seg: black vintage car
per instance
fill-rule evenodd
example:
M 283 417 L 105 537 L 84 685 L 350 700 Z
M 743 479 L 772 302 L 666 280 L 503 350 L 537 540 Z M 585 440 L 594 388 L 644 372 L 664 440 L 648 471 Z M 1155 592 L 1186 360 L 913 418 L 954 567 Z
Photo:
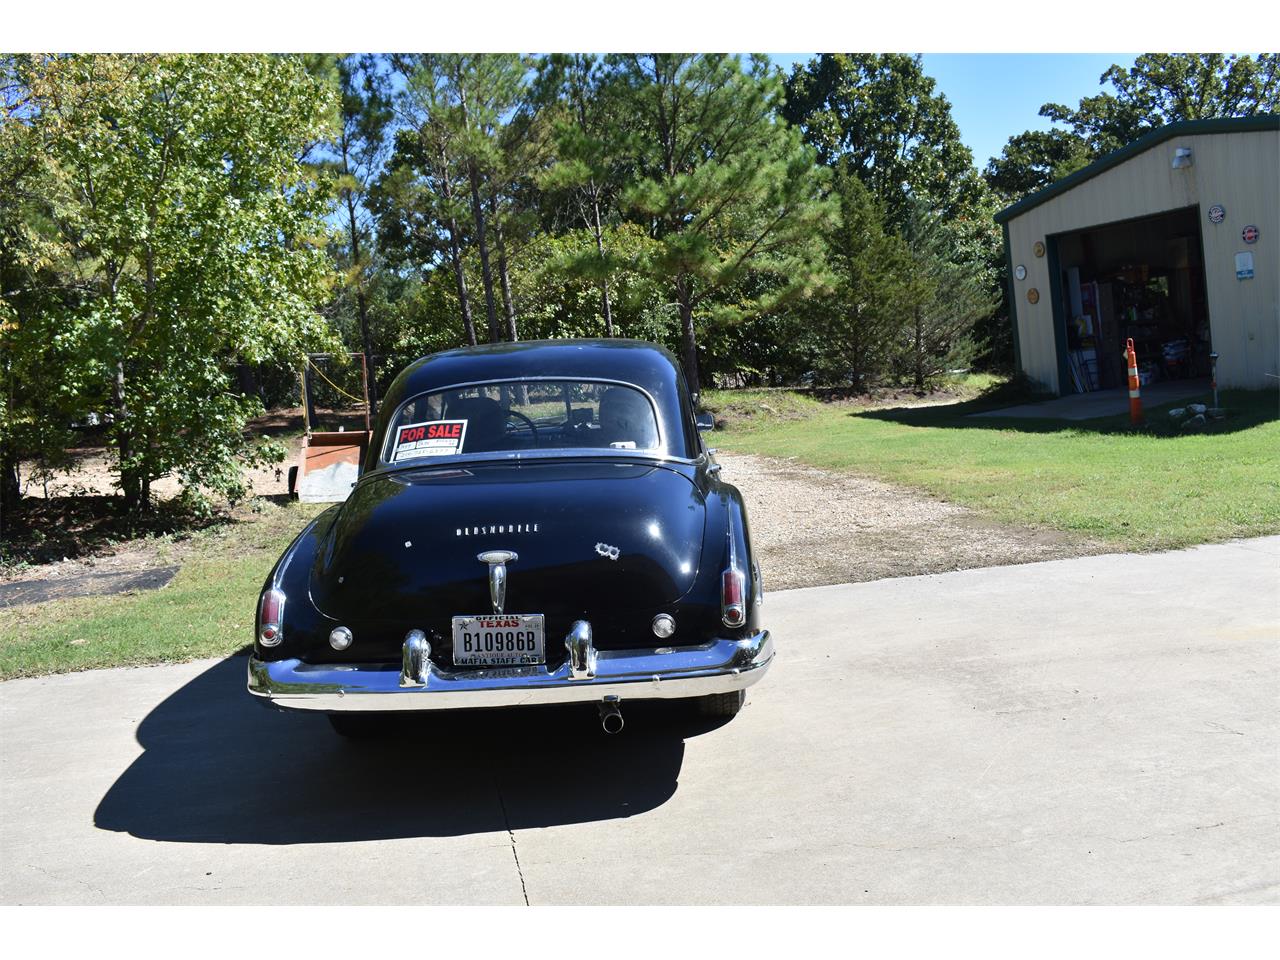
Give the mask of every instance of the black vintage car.
M 712 426 L 707 415 L 697 416 L 682 373 L 672 354 L 653 344 L 621 340 L 561 340 L 458 349 L 422 358 L 400 373 L 385 398 L 363 469 L 348 499 L 312 520 L 273 567 L 260 598 L 248 689 L 279 707 L 327 712 L 336 730 L 347 735 L 366 733 L 373 712 L 519 706 L 572 702 L 596 702 L 606 732 L 622 729 L 621 700 L 693 698 L 709 714 L 732 717 L 773 659 L 773 643 L 758 621 L 762 589 L 740 491 L 724 481 L 699 432 Z

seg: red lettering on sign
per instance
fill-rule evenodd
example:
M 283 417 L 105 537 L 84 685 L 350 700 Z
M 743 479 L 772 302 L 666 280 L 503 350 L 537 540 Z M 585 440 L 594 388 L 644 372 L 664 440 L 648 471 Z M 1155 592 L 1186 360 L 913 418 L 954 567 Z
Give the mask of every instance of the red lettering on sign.
M 425 435 L 425 431 L 423 427 L 418 427 L 414 428 L 405 428 L 401 430 L 400 439 L 399 443 L 406 443 L 421 440 Z
M 434 424 L 429 427 L 428 437 L 435 439 L 457 439 L 461 437 L 462 423 L 445 423 L 443 424 Z

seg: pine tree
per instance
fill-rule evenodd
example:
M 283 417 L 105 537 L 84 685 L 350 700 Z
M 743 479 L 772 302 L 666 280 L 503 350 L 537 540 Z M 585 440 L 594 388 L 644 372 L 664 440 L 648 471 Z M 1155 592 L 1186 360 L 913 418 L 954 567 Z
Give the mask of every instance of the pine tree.
M 696 316 L 714 308 L 737 315 L 771 306 L 810 289 L 821 252 L 815 236 L 828 219 L 832 208 L 820 196 L 825 172 L 814 166 L 813 152 L 777 114 L 782 92 L 779 80 L 765 58 L 753 56 L 746 70 L 738 56 L 652 54 L 615 56 L 609 60 L 628 99 L 627 122 L 637 134 L 637 171 L 622 199 L 624 209 L 647 225 L 656 244 L 656 255 L 645 264 L 646 271 L 668 283 L 680 316 L 682 361 L 692 391 L 700 389 Z M 780 280 L 766 294 L 731 304 L 715 303 L 716 294 L 751 271 L 766 273 Z

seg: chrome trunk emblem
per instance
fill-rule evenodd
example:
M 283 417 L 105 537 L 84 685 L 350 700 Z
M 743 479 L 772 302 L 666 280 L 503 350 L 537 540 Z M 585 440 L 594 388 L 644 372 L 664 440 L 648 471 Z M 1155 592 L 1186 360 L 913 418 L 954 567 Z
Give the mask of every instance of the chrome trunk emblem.
M 512 551 L 500 550 L 481 552 L 476 559 L 489 565 L 489 580 L 491 600 L 494 614 L 502 614 L 505 602 L 507 578 L 506 564 L 518 560 L 518 554 Z

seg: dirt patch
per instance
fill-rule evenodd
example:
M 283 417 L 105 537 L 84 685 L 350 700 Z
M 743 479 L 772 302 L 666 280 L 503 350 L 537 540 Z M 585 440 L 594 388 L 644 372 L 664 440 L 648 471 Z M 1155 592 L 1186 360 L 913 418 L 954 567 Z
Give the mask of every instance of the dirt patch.
M 120 492 L 117 475 L 105 447 L 84 447 L 73 450 L 74 464 L 73 469 L 59 474 L 46 484 L 30 483 L 24 486 L 23 497 L 52 499 L 60 497 L 118 496 Z M 271 496 L 287 493 L 287 471 L 297 460 L 302 441 L 301 436 L 283 438 L 288 450 L 285 460 L 279 464 L 244 471 L 244 478 L 251 486 L 251 493 L 256 496 Z M 182 491 L 182 486 L 177 477 L 169 475 L 153 480 L 151 487 L 153 495 L 158 501 L 177 497 Z M 26 478 L 30 465 L 23 463 L 22 476 Z
M 1104 546 L 1089 540 L 1057 531 L 1010 526 L 993 522 L 966 508 L 876 480 L 820 470 L 794 461 L 723 452 L 717 455 L 724 479 L 740 488 L 747 504 L 754 549 L 760 562 L 766 589 L 782 589 L 935 573 L 969 568 L 1041 561 L 1101 552 Z
M 43 603 L 51 600 L 84 596 L 118 594 L 142 590 L 158 589 L 169 583 L 180 569 L 177 565 L 131 570 L 104 571 L 93 573 L 68 573 L 61 576 L 40 579 L 18 580 L 0 583 L 0 608 L 24 604 Z

